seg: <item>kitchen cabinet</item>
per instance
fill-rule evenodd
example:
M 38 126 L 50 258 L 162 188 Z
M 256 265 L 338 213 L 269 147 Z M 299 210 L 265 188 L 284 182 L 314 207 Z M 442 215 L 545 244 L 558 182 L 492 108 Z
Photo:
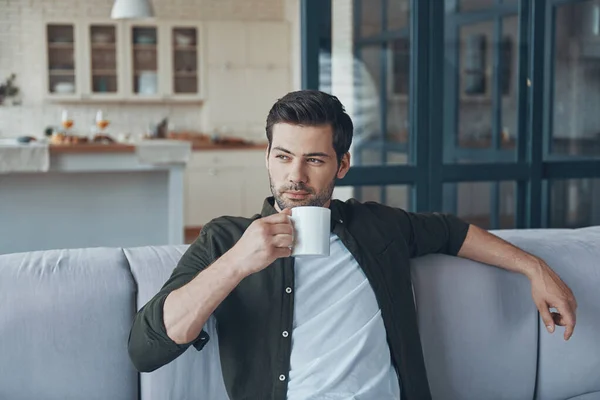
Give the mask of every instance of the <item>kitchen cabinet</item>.
M 273 104 L 292 89 L 292 78 L 290 56 L 291 41 L 288 23 L 267 21 L 261 22 L 214 22 L 205 24 L 207 41 L 206 47 L 207 61 L 207 74 L 211 77 L 207 82 L 207 125 L 228 135 L 240 135 L 252 140 L 264 140 L 264 122 L 268 112 Z
M 108 99 L 121 97 L 125 91 L 125 75 L 120 72 L 124 65 L 123 36 L 123 24 L 101 20 L 90 20 L 82 26 L 82 42 L 83 54 L 81 58 L 84 79 L 82 83 L 82 98 L 88 98 L 92 96 L 99 99 Z
M 179 23 L 167 21 L 152 22 L 136 21 L 116 21 L 108 19 L 85 19 L 76 23 L 65 21 L 47 21 L 45 30 L 47 81 L 46 98 L 50 100 L 130 101 L 134 102 L 157 101 L 180 101 L 203 102 L 203 45 L 204 39 L 200 24 L 192 22 Z
M 218 150 L 194 151 L 187 165 L 185 176 L 185 225 L 189 227 L 196 227 L 204 225 L 214 218 L 225 215 L 249 217 L 260 212 L 264 199 L 270 195 L 269 181 L 265 165 L 265 153 L 263 149 L 253 150 Z
M 68 20 L 54 20 L 46 23 L 44 31 L 44 37 L 45 49 L 44 53 L 45 79 L 45 90 L 49 98 L 66 100 L 80 98 L 82 91 L 82 74 L 83 70 L 81 62 L 81 57 L 82 44 L 79 24 Z

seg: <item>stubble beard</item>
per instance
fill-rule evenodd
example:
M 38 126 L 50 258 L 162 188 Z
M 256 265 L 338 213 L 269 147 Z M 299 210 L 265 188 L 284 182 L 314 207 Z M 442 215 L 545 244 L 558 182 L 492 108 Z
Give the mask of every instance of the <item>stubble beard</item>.
M 329 185 L 319 192 L 315 192 L 313 188 L 301 183 L 294 184 L 292 183 L 285 185 L 279 188 L 275 188 L 271 175 L 269 172 L 270 189 L 275 201 L 281 210 L 288 208 L 303 206 L 310 206 L 323 207 L 327 202 L 331 200 L 336 181 L 335 177 Z M 287 199 L 283 197 L 283 193 L 290 190 L 295 191 L 305 191 L 310 194 L 307 198 L 299 200 Z

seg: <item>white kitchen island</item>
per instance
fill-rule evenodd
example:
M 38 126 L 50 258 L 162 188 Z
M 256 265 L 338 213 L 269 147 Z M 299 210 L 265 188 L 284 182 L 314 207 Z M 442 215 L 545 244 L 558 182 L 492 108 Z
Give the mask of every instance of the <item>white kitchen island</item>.
M 181 153 L 190 152 L 190 143 L 181 141 L 168 141 L 166 148 L 155 147 L 143 154 L 139 153 L 140 148 L 132 145 L 91 145 L 51 146 L 48 172 L 17 172 L 0 174 L 0 254 L 38 250 L 89 247 L 125 247 L 151 245 L 182 244 L 184 240 L 184 172 L 186 160 L 169 161 L 169 153 Z M 158 162 L 152 162 L 152 157 L 157 158 Z

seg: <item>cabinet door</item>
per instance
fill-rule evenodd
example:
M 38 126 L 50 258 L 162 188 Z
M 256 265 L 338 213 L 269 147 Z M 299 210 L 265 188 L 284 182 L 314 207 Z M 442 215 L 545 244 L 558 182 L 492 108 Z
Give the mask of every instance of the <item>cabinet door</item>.
M 244 128 L 247 121 L 247 108 L 252 101 L 253 93 L 250 92 L 247 81 L 247 75 L 245 70 L 240 68 L 223 68 L 211 66 L 209 68 L 210 80 L 207 84 L 209 108 L 209 113 L 208 118 L 210 126 L 223 130 L 225 134 L 237 133 L 236 130 Z M 268 110 L 264 114 L 265 119 L 267 114 Z
M 246 68 L 247 93 L 245 94 L 248 98 L 242 110 L 245 120 L 252 124 L 256 123 L 260 123 L 264 124 L 269 111 L 275 102 L 289 92 L 291 88 L 291 80 L 289 68 L 267 67 Z
M 164 34 L 160 34 L 164 29 L 159 25 L 140 22 L 127 22 L 125 25 L 125 48 L 127 63 L 126 83 L 127 85 L 126 92 L 128 96 L 137 100 L 149 99 L 150 100 L 162 99 L 165 94 L 165 68 L 166 64 Z
M 166 41 L 168 62 L 166 76 L 168 77 L 167 88 L 167 92 L 170 99 L 177 100 L 198 100 L 202 98 L 203 85 L 202 78 L 204 72 L 202 51 L 203 47 L 202 44 L 204 40 L 200 25 L 194 24 L 168 24 Z
M 246 32 L 244 23 L 235 21 L 227 22 L 215 21 L 217 22 L 207 22 L 206 27 L 207 42 L 206 49 L 206 55 L 209 65 L 222 68 L 231 67 L 243 67 L 246 63 L 246 43 L 244 39 Z
M 248 217 L 261 212 L 262 206 L 265 198 L 271 195 L 269 184 L 268 173 L 265 166 L 263 165 L 259 167 L 253 167 L 244 169 L 244 188 L 243 199 L 242 216 Z M 264 153 L 261 152 L 262 156 L 264 160 Z
M 291 45 L 288 24 L 283 22 L 250 22 L 246 24 L 245 35 L 247 54 L 246 65 L 253 67 L 289 67 L 290 63 L 290 51 Z
M 107 99 L 116 98 L 122 96 L 124 91 L 124 76 L 125 72 L 122 47 L 123 41 L 122 24 L 112 21 L 90 21 L 83 26 L 85 80 L 83 86 L 83 98 Z
M 226 215 L 238 216 L 242 215 L 242 197 L 243 177 L 241 168 L 211 167 L 206 168 L 190 169 L 186 170 L 185 222 L 186 226 L 199 226 L 204 225 L 212 219 L 218 217 Z
M 47 22 L 44 29 L 45 37 L 45 58 L 46 78 L 45 93 L 47 98 L 54 99 L 77 99 L 81 94 L 82 81 L 81 76 L 82 67 L 79 56 L 81 43 L 80 39 L 79 24 L 66 21 L 57 21 Z

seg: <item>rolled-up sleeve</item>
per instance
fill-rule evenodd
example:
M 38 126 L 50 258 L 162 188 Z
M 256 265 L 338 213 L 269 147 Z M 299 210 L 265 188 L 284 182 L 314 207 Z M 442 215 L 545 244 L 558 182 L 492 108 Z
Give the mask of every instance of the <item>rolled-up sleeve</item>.
M 411 257 L 417 257 L 433 253 L 438 253 L 456 256 L 457 255 L 466 237 L 469 228 L 469 224 L 461 219 L 451 214 L 433 213 L 411 213 L 397 208 L 401 228 L 410 250 Z
M 198 351 L 202 349 L 210 338 L 204 329 L 197 338 L 188 344 L 177 344 L 167 334 L 163 316 L 163 308 L 165 300 L 170 293 L 188 283 L 199 273 L 213 262 L 211 237 L 209 227 L 206 225 L 197 239 L 187 250 L 183 255 L 170 277 L 158 293 L 139 310 L 135 317 L 129 334 L 128 347 L 129 356 L 137 370 L 141 372 L 150 372 L 172 361 L 188 349 L 189 345 L 194 345 Z

